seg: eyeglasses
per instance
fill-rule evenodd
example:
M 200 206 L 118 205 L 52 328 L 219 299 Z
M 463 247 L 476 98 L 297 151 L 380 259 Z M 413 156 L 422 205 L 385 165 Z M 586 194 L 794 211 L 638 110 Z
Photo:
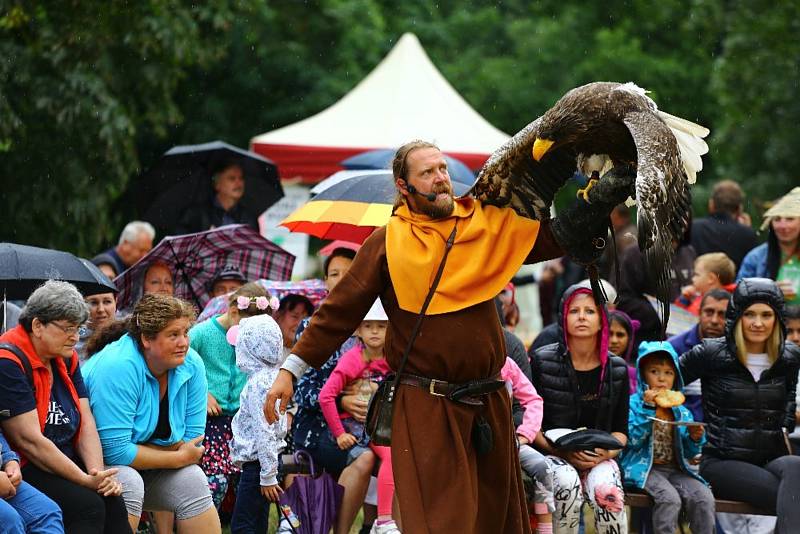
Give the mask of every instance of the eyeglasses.
M 81 325 L 77 326 L 63 326 L 55 322 L 51 322 L 46 324 L 52 324 L 58 328 L 68 336 L 73 336 L 78 335 L 80 331 Z

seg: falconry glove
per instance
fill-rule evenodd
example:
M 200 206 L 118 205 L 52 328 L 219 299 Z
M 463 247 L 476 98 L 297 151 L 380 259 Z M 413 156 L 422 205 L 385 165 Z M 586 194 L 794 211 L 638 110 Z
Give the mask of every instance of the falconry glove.
M 551 228 L 557 242 L 573 261 L 584 266 L 592 264 L 599 259 L 605 247 L 607 233 L 609 212 L 600 204 L 589 204 L 580 198 L 573 205 L 559 213 L 552 223 Z

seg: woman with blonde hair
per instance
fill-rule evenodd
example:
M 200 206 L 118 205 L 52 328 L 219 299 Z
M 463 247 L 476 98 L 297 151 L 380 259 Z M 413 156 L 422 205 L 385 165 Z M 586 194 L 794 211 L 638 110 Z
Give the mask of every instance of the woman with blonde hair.
M 782 292 L 774 281 L 763 278 L 746 278 L 738 284 L 726 310 L 725 338 L 707 338 L 680 357 L 680 371 L 686 384 L 701 378 L 703 409 L 708 427 L 700 473 L 711 485 L 717 498 L 744 501 L 762 509 L 775 512 L 777 516 L 776 533 L 792 532 L 800 522 L 800 457 L 791 455 L 785 431 L 795 425 L 795 394 L 800 363 L 800 347 L 785 342 L 784 303 Z

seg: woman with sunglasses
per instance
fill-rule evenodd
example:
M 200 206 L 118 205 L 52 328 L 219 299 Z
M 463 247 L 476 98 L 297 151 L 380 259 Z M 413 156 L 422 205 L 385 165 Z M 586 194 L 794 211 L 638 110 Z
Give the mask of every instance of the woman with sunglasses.
M 0 343 L 7 344 L 0 352 L 0 426 L 14 449 L 20 454 L 23 478 L 58 504 L 62 510 L 65 530 L 71 533 L 119 533 L 130 532 L 116 469 L 105 469 L 98 433 L 74 347 L 79 338 L 79 328 L 89 315 L 83 296 L 67 282 L 48 281 L 31 295 L 21 313 L 18 326 L 0 336 Z

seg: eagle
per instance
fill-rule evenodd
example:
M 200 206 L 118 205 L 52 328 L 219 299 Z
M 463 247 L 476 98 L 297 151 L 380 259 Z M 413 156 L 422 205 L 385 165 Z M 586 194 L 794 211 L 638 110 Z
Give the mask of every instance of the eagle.
M 632 83 L 594 82 L 570 90 L 550 109 L 523 129 L 490 156 L 470 192 L 486 204 L 511 207 L 520 215 L 539 220 L 548 220 L 554 195 L 577 170 L 590 179 L 586 188 L 578 192 L 588 203 L 590 189 L 612 169 L 635 169 L 635 180 L 631 180 L 628 203 L 633 198 L 638 206 L 637 215 L 638 244 L 643 254 L 645 265 L 661 306 L 662 326 L 666 329 L 669 313 L 669 272 L 676 242 L 680 242 L 690 221 L 691 197 L 689 185 L 695 182 L 697 173 L 703 168 L 701 156 L 709 150 L 703 138 L 710 132 L 707 128 L 661 111 L 645 90 Z M 581 256 L 577 250 L 566 250 L 572 257 Z

